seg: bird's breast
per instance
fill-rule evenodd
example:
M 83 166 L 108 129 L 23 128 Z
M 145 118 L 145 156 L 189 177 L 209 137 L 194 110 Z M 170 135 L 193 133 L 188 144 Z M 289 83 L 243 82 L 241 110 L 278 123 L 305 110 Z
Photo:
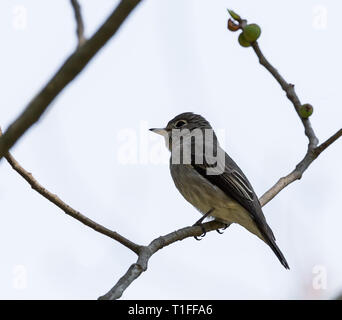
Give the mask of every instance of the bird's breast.
M 170 164 L 171 175 L 177 188 L 184 198 L 195 207 L 203 214 L 207 213 L 210 209 L 214 209 L 211 215 L 216 219 L 222 222 L 229 223 L 237 223 L 243 226 L 256 235 L 261 236 L 249 212 L 236 201 L 226 194 L 223 191 L 197 172 L 191 165 L 175 164 Z
M 214 185 L 208 180 L 197 172 L 191 165 L 177 164 L 171 164 L 170 167 L 171 175 L 177 188 L 186 200 L 196 207 L 200 212 L 204 214 L 212 208 L 218 209 L 221 208 L 231 209 L 233 211 L 242 209 L 241 205 L 224 193 L 221 189 Z

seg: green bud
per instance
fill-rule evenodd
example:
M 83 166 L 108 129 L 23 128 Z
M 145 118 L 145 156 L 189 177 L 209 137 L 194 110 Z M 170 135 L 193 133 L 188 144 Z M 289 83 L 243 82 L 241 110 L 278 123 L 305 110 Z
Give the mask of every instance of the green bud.
M 244 27 L 244 36 L 247 41 L 251 42 L 255 42 L 260 36 L 261 32 L 261 28 L 256 24 L 248 24 L 248 25 Z
M 239 44 L 243 47 L 247 47 L 251 46 L 251 43 L 245 39 L 244 32 L 243 32 L 239 35 L 238 40 Z
M 232 18 L 238 21 L 242 20 L 241 19 L 241 17 L 236 13 L 232 10 L 227 9 L 228 11 L 228 12 Z
M 300 106 L 299 110 L 299 114 L 302 118 L 306 119 L 310 117 L 311 116 L 313 112 L 313 108 L 312 105 L 308 104 L 304 104 Z

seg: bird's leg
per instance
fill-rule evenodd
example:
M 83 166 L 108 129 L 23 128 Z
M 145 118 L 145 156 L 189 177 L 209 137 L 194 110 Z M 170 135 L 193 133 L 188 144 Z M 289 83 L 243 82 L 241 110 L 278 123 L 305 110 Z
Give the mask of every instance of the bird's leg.
M 211 209 L 198 220 L 193 226 L 201 226 L 202 232 L 202 233 L 199 237 L 195 236 L 194 237 L 195 239 L 199 241 L 203 239 L 202 238 L 206 235 L 206 231 L 205 228 L 204 228 L 202 223 L 204 219 L 210 215 L 214 209 L 213 208 Z
M 193 226 L 197 226 L 201 225 L 204 219 L 207 218 L 214 209 L 211 209 L 201 217 Z
M 225 227 L 217 229 L 216 231 L 220 234 L 223 234 L 224 233 L 224 229 L 225 230 L 231 225 L 229 224 L 225 224 Z

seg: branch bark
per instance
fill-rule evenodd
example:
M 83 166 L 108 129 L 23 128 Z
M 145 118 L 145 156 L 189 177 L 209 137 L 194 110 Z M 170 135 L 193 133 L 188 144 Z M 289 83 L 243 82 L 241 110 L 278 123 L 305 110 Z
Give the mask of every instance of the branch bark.
M 0 161 L 5 154 L 28 129 L 35 123 L 36 123 L 51 103 L 57 96 L 85 67 L 89 62 L 117 31 L 132 11 L 142 0 L 122 0 L 116 8 L 95 34 L 74 52 L 65 62 L 57 72 L 38 94 L 34 97 L 21 114 L 8 128 L 0 139 Z

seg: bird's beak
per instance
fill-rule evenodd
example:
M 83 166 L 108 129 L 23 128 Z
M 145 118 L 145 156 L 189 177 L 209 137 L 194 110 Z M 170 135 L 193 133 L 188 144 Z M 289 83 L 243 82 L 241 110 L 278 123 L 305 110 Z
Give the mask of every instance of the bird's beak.
M 164 137 L 168 135 L 168 133 L 166 129 L 164 128 L 153 128 L 149 129 L 149 130 L 157 134 L 164 136 Z

